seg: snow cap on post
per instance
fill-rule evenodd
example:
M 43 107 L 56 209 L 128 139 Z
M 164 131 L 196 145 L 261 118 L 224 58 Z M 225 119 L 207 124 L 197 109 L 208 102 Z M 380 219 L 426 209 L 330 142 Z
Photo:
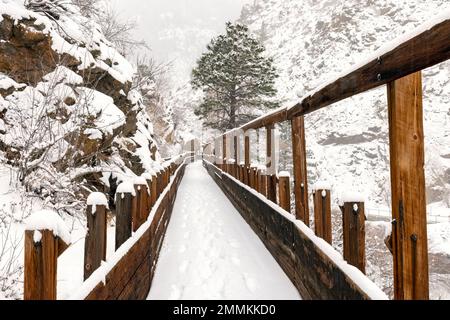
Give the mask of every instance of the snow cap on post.
M 108 202 L 106 197 L 105 194 L 98 192 L 94 192 L 92 193 L 91 193 L 87 200 L 87 204 L 88 206 L 92 206 L 92 214 L 94 215 L 96 212 L 97 206 L 104 206 L 108 209 L 109 209 Z
M 278 176 L 284 178 L 290 178 L 290 173 L 287 171 L 282 171 L 280 172 L 279 172 Z
M 331 186 L 329 182 L 325 181 L 319 181 L 315 183 L 312 188 L 313 191 L 330 190 L 331 190 Z
M 150 192 L 146 177 L 144 176 L 139 176 L 141 177 L 136 177 L 134 180 L 134 185 L 137 186 L 137 189 L 140 190 L 141 186 L 146 186 L 147 192 L 148 193 L 150 194 Z
M 339 198 L 339 205 L 344 205 L 344 203 L 362 203 L 366 202 L 366 198 L 365 194 L 359 192 L 355 192 L 348 191 L 344 192 L 343 192 Z
M 120 194 L 123 199 L 125 193 L 128 193 L 132 195 L 132 196 L 136 196 L 135 188 L 134 187 L 132 183 L 128 182 L 122 182 L 117 188 L 116 192 L 116 196 Z
M 34 238 L 34 242 L 40 242 L 42 237 L 41 231 L 47 230 L 53 232 L 54 236 L 58 237 L 67 245 L 71 245 L 71 236 L 69 230 L 66 225 L 62 218 L 53 210 L 44 210 L 33 213 L 25 222 L 25 231 L 35 231 Z

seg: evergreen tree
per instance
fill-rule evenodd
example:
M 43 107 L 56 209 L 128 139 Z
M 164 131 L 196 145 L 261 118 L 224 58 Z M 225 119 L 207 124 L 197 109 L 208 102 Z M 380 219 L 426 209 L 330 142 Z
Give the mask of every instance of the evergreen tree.
M 196 108 L 195 112 L 201 119 L 205 120 L 205 125 L 217 129 L 224 130 L 237 127 L 255 118 L 255 114 L 258 109 L 274 108 L 277 104 L 271 97 L 275 97 L 274 81 L 278 76 L 273 65 L 273 59 L 264 56 L 265 49 L 255 37 L 251 35 L 246 25 L 227 23 L 225 34 L 213 39 L 207 47 L 207 51 L 199 59 L 196 67 L 192 72 L 192 84 L 195 89 L 202 89 L 205 95 L 203 102 Z

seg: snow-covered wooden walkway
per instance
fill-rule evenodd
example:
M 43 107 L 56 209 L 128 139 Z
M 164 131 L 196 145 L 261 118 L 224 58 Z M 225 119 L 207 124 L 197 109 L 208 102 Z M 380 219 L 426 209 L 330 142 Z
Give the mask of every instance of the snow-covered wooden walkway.
M 263 244 L 204 169 L 200 161 L 188 166 L 183 180 L 180 185 L 171 220 L 168 229 L 148 299 L 179 299 L 183 300 L 226 299 L 265 299 L 269 300 L 284 299 L 301 299 L 296 289 Z

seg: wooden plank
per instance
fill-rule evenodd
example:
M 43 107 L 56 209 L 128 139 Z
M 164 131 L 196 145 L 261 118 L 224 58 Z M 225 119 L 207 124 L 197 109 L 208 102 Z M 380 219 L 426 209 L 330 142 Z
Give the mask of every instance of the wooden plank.
M 90 204 L 87 208 L 87 234 L 85 240 L 84 272 L 84 279 L 89 278 L 92 273 L 100 267 L 102 261 L 106 261 L 106 247 L 107 243 L 106 238 L 107 229 L 106 222 L 106 207 L 103 205 L 97 205 L 95 213 L 92 212 L 92 207 Z
M 307 161 L 306 160 L 306 145 L 305 132 L 304 117 L 296 117 L 291 120 L 292 134 L 293 162 L 294 168 L 294 183 L 295 205 L 295 212 L 297 219 L 301 220 L 308 226 L 310 225 L 308 191 Z
M 365 273 L 366 258 L 365 257 L 365 223 L 366 219 L 365 214 L 364 202 L 345 202 L 341 208 L 342 213 L 343 237 L 343 257 L 348 263 L 356 267 Z
M 390 156 L 392 194 L 393 237 L 394 277 L 395 299 L 429 299 L 428 255 L 426 206 L 426 196 L 424 166 L 424 140 L 422 94 L 422 82 L 421 73 L 419 72 L 393 82 L 388 85 Z M 417 49 L 419 53 L 429 46 L 428 42 L 423 42 Z
M 288 119 L 307 114 L 347 98 L 391 82 L 442 62 L 450 59 L 450 41 L 448 41 L 450 33 L 450 20 L 446 20 L 405 42 L 400 44 L 392 50 L 371 61 L 358 69 L 347 74 L 310 96 L 304 99 L 288 111 Z
M 24 300 L 56 300 L 57 296 L 57 268 L 58 246 L 58 239 L 54 236 L 52 231 L 46 230 L 39 231 L 42 236 L 40 242 L 35 242 L 34 237 L 34 231 L 25 231 L 25 243 L 24 266 Z
M 132 233 L 132 217 L 133 199 L 133 195 L 130 193 L 122 193 L 120 194 L 116 194 L 116 217 L 115 240 L 115 246 L 116 250 L 125 242 L 131 237 Z
M 315 233 L 317 236 L 322 238 L 329 243 L 332 244 L 332 232 L 331 209 L 331 194 L 330 190 L 315 190 L 313 194 L 314 204 L 314 219 Z

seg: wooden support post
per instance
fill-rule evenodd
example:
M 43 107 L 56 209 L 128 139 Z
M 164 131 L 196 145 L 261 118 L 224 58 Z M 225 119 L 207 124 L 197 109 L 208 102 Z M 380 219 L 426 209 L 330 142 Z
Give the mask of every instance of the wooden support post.
M 247 133 L 246 133 L 244 137 L 244 162 L 245 167 L 244 178 L 244 182 L 246 185 L 250 185 L 249 168 L 250 170 L 250 138 Z
M 223 156 L 222 162 L 223 160 L 223 165 L 222 170 L 226 172 L 227 172 L 227 156 L 228 158 L 227 151 L 227 142 L 226 135 L 223 135 L 223 152 L 222 156 Z
M 332 233 L 331 210 L 331 194 L 330 190 L 316 189 L 313 194 L 314 200 L 314 219 L 315 231 L 316 235 L 322 238 L 329 243 L 332 244 Z
M 87 215 L 87 234 L 85 240 L 84 274 L 84 280 L 90 277 L 91 274 L 101 266 L 101 262 L 106 260 L 107 238 L 107 210 L 106 205 L 98 205 L 100 204 L 93 205 L 89 204 L 89 200 L 88 198 Z M 105 201 L 106 203 L 106 196 Z
M 288 212 L 290 213 L 291 211 L 291 207 L 290 186 L 290 178 L 289 174 L 281 174 L 279 177 L 279 203 L 280 207 L 284 209 Z
M 238 179 L 239 177 L 238 173 L 239 157 L 239 140 L 237 135 L 235 135 L 234 138 L 234 159 L 233 172 L 233 176 Z
M 158 178 L 156 173 L 155 172 L 152 176 L 151 190 L 150 194 L 151 200 L 151 206 L 152 208 L 155 204 L 157 200 L 158 196 L 157 182 Z
M 144 185 L 144 181 L 133 184 L 134 186 L 136 195 L 133 199 L 132 223 L 133 228 L 133 232 L 135 232 L 144 224 L 148 217 L 149 212 L 148 207 L 147 199 L 149 195 L 148 192 L 148 187 L 146 182 Z
M 266 171 L 264 171 L 261 182 L 262 184 L 261 188 L 261 192 L 267 199 L 268 195 L 268 178 L 269 180 L 270 176 L 268 176 Z
M 277 204 L 277 175 L 276 177 L 277 170 L 275 160 L 275 154 L 273 136 L 274 125 L 266 126 L 266 143 L 267 163 L 266 165 L 268 172 L 267 192 L 269 200 Z
M 296 218 L 303 221 L 308 227 L 310 224 L 308 194 L 308 181 L 307 172 L 306 147 L 304 116 L 294 118 L 291 122 L 292 132 L 293 162 L 294 166 L 294 182 L 295 208 Z
M 261 172 L 258 166 L 257 168 L 256 166 L 255 171 L 255 185 L 254 189 L 258 192 L 260 192 L 261 188 Z
M 391 175 L 393 231 L 392 238 L 394 265 L 394 291 L 395 299 L 429 299 L 428 249 L 427 238 L 426 197 L 424 166 L 424 140 L 421 72 L 417 72 L 388 84 L 389 133 L 390 143 L 390 159 Z
M 133 196 L 131 192 L 117 192 L 115 201 L 116 205 L 116 217 L 115 248 L 116 250 L 131 237 L 132 233 L 132 220 L 133 200 Z
M 341 208 L 343 225 L 343 257 L 348 263 L 356 267 L 365 273 L 365 223 L 366 219 L 365 214 L 364 202 L 345 202 Z
M 162 172 L 163 171 L 159 170 L 157 172 L 157 197 L 158 199 L 161 194 L 163 189 L 163 177 Z
M 61 240 L 54 236 L 53 232 L 48 230 L 42 230 L 38 231 L 25 231 L 25 238 L 24 273 L 24 300 L 56 300 L 57 296 L 57 259 L 59 255 L 59 248 Z M 39 232 L 41 239 L 35 239 L 35 232 Z M 64 246 L 63 242 L 61 245 Z
M 193 140 L 195 139 L 191 140 L 191 154 L 192 158 L 191 163 L 195 162 L 195 140 Z

